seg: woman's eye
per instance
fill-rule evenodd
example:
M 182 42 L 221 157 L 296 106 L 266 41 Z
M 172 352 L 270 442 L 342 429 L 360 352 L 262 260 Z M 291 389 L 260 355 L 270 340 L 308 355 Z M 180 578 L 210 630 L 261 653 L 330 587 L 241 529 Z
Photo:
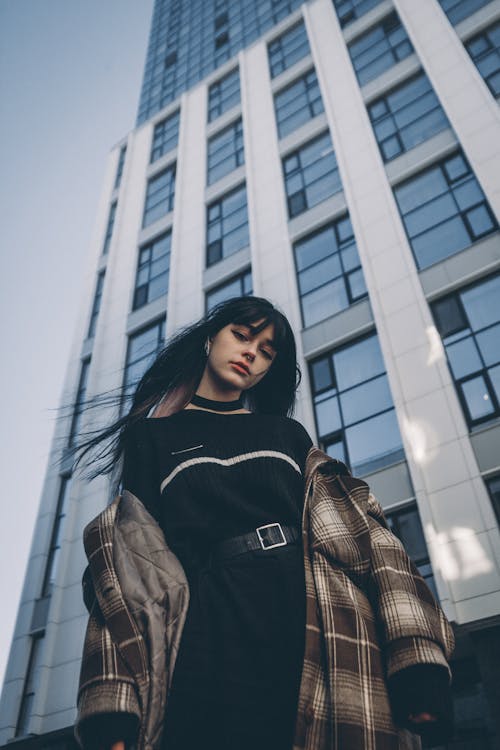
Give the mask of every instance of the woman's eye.
M 271 354 L 267 351 L 265 350 L 261 350 L 264 355 L 267 359 L 272 360 L 273 358 Z
M 247 338 L 245 335 L 238 331 L 234 330 L 233 333 L 235 336 L 241 340 L 246 340 Z

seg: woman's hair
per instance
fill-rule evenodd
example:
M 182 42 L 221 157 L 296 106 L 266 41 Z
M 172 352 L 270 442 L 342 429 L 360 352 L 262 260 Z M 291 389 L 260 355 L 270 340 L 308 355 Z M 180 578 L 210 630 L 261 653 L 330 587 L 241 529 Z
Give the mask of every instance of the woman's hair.
M 113 471 L 123 452 L 130 428 L 136 422 L 146 417 L 154 406 L 157 415 L 167 416 L 184 408 L 191 400 L 200 382 L 207 360 L 205 345 L 207 337 L 212 338 L 223 328 L 230 324 L 252 325 L 252 332 L 258 333 L 270 324 L 274 325 L 273 345 L 276 353 L 269 371 L 256 385 L 242 393 L 243 401 L 249 410 L 263 414 L 292 415 L 295 407 L 296 392 L 302 376 L 297 363 L 295 339 L 287 318 L 266 299 L 253 296 L 232 298 L 217 305 L 198 321 L 184 328 L 171 337 L 137 384 L 128 412 L 103 430 L 86 433 L 86 439 L 80 441 L 75 450 L 75 467 L 87 456 L 93 467 L 86 477 L 90 479 Z M 100 403 L 123 405 L 120 397 L 97 397 L 84 404 L 83 408 L 95 408 Z

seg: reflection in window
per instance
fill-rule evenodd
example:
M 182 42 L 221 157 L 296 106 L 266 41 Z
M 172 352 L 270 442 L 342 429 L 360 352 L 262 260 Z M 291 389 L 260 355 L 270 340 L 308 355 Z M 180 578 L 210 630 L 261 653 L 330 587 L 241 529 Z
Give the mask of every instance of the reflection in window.
M 341 27 L 345 27 L 375 7 L 383 1 L 381 0 L 332 0 L 336 9 Z
M 368 110 L 375 134 L 383 159 L 387 162 L 405 152 L 449 126 L 447 118 L 437 98 L 427 77 L 423 72 L 416 77 L 406 82 L 388 94 L 377 99 L 368 106 Z
M 49 550 L 41 596 L 44 597 L 51 595 L 56 581 L 60 560 L 60 555 L 64 521 L 67 510 L 69 496 L 71 484 L 71 476 L 61 477 L 59 494 L 53 526 L 50 546 Z
M 236 169 L 244 163 L 244 153 L 242 120 L 241 118 L 236 121 L 209 139 L 207 153 L 207 182 L 209 185 L 220 179 L 227 174 Z
M 335 154 L 332 145 L 329 133 L 327 132 L 302 146 L 297 150 L 286 156 L 283 160 L 283 165 L 289 217 L 294 217 L 342 190 L 342 186 Z
M 400 434 L 377 335 L 373 335 L 338 349 L 311 362 L 310 370 L 318 435 L 327 453 L 349 465 L 354 473 L 362 475 L 403 459 L 404 455 Z
M 274 98 L 279 137 L 282 138 L 295 130 L 316 116 L 324 111 L 318 83 L 315 72 L 312 70 L 277 93 Z
M 112 237 L 117 206 L 117 202 L 115 200 L 111 205 L 109 210 L 108 219 L 102 253 L 106 254 L 108 253 L 110 244 Z
M 209 311 L 218 304 L 233 297 L 239 297 L 253 294 L 252 283 L 252 278 L 251 271 L 247 270 L 209 291 L 206 295 L 206 311 Z
M 152 363 L 156 356 L 163 347 L 165 340 L 165 336 L 166 320 L 163 318 L 129 337 L 124 374 L 122 394 L 122 414 L 126 407 L 131 405 L 126 403 L 132 396 L 138 383 L 146 370 Z
M 271 77 L 273 78 L 292 66 L 301 59 L 308 55 L 310 51 L 306 30 L 303 21 L 301 21 L 276 39 L 269 43 L 268 48 L 269 63 L 271 72 Z
M 455 25 L 485 5 L 486 5 L 492 0 L 438 0 L 451 23 Z
M 15 734 L 16 737 L 25 736 L 29 731 L 29 723 L 32 715 L 33 705 L 37 689 L 37 684 L 39 680 L 39 674 L 42 663 L 44 640 L 44 632 L 41 632 L 31 638 L 31 648 L 29 662 L 25 680 L 18 719 Z
M 209 87 L 208 102 L 208 121 L 210 122 L 240 103 L 240 81 L 238 68 L 232 71 Z
M 175 163 L 148 180 L 144 210 L 143 221 L 143 227 L 147 226 L 173 210 L 174 203 L 176 167 Z
M 116 174 L 115 178 L 114 189 L 117 189 L 120 185 L 123 172 L 127 147 L 126 144 L 121 147 L 119 157 Z
M 497 98 L 500 96 L 500 21 L 488 28 L 465 43 L 466 48 L 484 80 L 493 95 Z
M 211 204 L 207 208 L 207 267 L 249 245 L 249 237 L 246 192 L 246 186 L 242 185 Z
M 294 247 L 295 259 L 304 327 L 310 326 L 344 309 L 357 300 L 367 296 L 367 292 L 354 235 L 349 217 L 345 216 L 328 226 L 296 243 Z
M 74 446 L 80 430 L 86 399 L 86 395 L 89 371 L 90 371 L 90 357 L 82 361 L 78 388 L 77 392 L 68 442 L 69 447 Z
M 472 426 L 500 415 L 500 304 L 500 274 L 475 284 L 435 302 L 432 308 L 437 327 L 444 343 L 450 368 L 468 423 Z
M 432 568 L 430 562 L 420 517 L 416 506 L 412 505 L 401 510 L 397 510 L 386 514 L 387 521 L 390 528 L 393 532 L 401 541 L 407 553 L 419 570 L 426 583 L 439 602 L 439 598 L 435 583 Z
M 137 309 L 167 293 L 168 289 L 170 261 L 171 239 L 171 230 L 141 248 L 140 247 L 134 294 L 133 309 Z
M 461 251 L 477 240 L 489 234 L 497 229 L 497 224 L 486 201 L 484 194 L 462 153 L 459 152 L 396 187 L 394 192 L 414 254 L 419 269 L 423 269 Z
M 180 116 L 180 112 L 177 111 L 154 126 L 153 138 L 150 161 L 152 163 L 176 147 L 178 142 Z
M 348 45 L 348 49 L 356 75 L 361 86 L 374 79 L 399 62 L 413 53 L 413 49 L 405 30 L 395 12 L 393 12 L 382 21 Z
M 95 331 L 101 303 L 105 274 L 105 269 L 99 273 L 95 291 L 92 310 L 88 329 L 87 338 L 91 338 L 95 335 Z

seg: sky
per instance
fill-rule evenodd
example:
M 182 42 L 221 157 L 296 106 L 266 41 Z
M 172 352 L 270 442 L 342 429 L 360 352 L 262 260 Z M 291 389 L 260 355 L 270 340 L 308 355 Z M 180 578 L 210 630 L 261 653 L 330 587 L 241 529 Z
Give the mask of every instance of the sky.
M 0 508 L 0 686 L 3 680 L 15 624 L 62 388 L 82 294 L 82 277 L 101 190 L 107 156 L 112 146 L 134 127 L 154 0 L 0 0 L 0 334 L 1 348 L 0 387 L 2 410 L 0 425 L 0 475 L 3 481 Z

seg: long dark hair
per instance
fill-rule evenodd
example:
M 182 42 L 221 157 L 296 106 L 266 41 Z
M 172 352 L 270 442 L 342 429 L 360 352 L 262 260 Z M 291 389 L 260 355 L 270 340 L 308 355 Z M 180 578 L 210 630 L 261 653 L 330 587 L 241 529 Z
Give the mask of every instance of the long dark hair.
M 268 372 L 255 386 L 243 392 L 243 400 L 246 408 L 256 413 L 292 416 L 301 375 L 297 360 L 295 339 L 290 325 L 285 315 L 266 299 L 253 296 L 231 298 L 217 305 L 198 321 L 182 329 L 172 336 L 143 375 L 136 387 L 128 412 L 103 430 L 86 433 L 92 437 L 79 441 L 74 452 L 76 469 L 86 455 L 91 469 L 85 478 L 90 479 L 112 472 L 121 458 L 130 429 L 134 423 L 146 417 L 156 405 L 161 416 L 167 416 L 181 410 L 189 403 L 199 384 L 206 364 L 205 342 L 230 323 L 252 325 L 252 332 L 258 333 L 270 324 L 274 325 L 274 345 L 276 355 Z M 102 396 L 84 403 L 83 408 L 95 408 Z M 106 404 L 118 401 L 123 405 L 119 396 L 114 399 L 106 397 Z M 253 325 L 258 321 L 262 322 L 257 326 Z

